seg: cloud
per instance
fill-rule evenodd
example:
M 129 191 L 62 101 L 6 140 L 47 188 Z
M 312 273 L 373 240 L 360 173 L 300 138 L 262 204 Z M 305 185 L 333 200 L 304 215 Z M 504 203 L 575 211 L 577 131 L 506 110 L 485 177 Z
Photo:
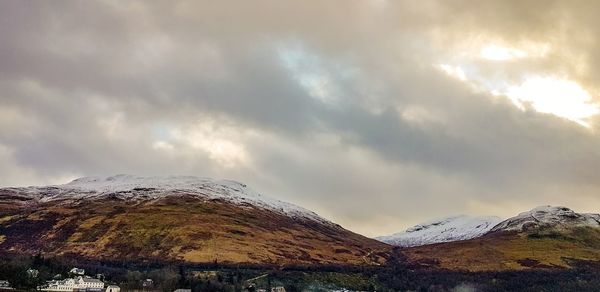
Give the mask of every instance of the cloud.
M 379 2 L 351 1 L 323 3 L 260 1 L 250 3 L 181 1 L 162 3 L 109 1 L 45 3 L 7 1 L 0 4 L 0 172 L 2 185 L 43 184 L 77 176 L 123 173 L 146 174 L 187 174 L 241 180 L 264 194 L 306 206 L 351 229 L 369 235 L 393 232 L 425 219 L 461 213 L 509 215 L 540 204 L 564 204 L 586 212 L 599 209 L 597 167 L 600 163 L 597 114 L 585 116 L 586 127 L 534 107 L 523 112 L 503 93 L 492 89 L 521 85 L 527 77 L 562 76 L 589 94 L 589 104 L 598 104 L 598 63 L 596 2 L 532 1 L 385 1 Z M 548 99 L 536 96 L 535 103 Z

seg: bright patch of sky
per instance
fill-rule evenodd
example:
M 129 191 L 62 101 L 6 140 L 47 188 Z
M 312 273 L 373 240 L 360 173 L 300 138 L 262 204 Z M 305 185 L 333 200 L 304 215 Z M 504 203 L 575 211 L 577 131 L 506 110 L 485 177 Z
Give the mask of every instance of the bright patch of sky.
M 222 125 L 215 121 L 209 120 L 205 121 L 200 121 L 193 125 L 182 127 L 172 127 L 170 128 L 166 125 L 157 125 L 154 129 L 155 140 L 152 145 L 153 149 L 161 151 L 188 150 L 202 151 L 212 160 L 218 163 L 225 168 L 230 168 L 247 164 L 249 159 L 244 146 L 239 140 L 240 134 L 237 129 L 228 126 Z
M 316 54 L 304 46 L 297 43 L 286 43 L 276 47 L 277 57 L 283 68 L 287 70 L 295 81 L 303 88 L 310 97 L 328 106 L 341 106 L 343 97 L 345 103 L 349 102 L 349 92 L 364 89 L 364 84 L 358 84 L 360 80 L 364 78 L 360 69 L 352 65 L 352 58 L 345 54 L 341 54 L 333 58 Z
M 487 46 L 481 50 L 481 57 L 488 60 L 499 61 L 504 61 L 513 59 L 524 58 L 528 56 L 528 55 L 525 51 L 513 48 L 504 47 L 496 45 Z
M 562 117 L 577 123 L 583 126 L 588 127 L 587 119 L 599 113 L 599 108 L 597 104 L 592 103 L 592 98 L 590 94 L 578 84 L 573 81 L 551 77 L 533 76 L 524 80 L 522 84 L 511 86 L 506 89 L 505 95 L 512 100 L 515 105 L 524 110 L 525 104 L 529 104 L 538 112 L 553 114 L 557 116 Z
M 521 77 L 519 81 L 513 81 L 502 78 L 503 74 L 490 74 L 478 67 L 477 59 L 481 59 L 498 63 L 497 73 L 505 69 L 501 63 L 545 57 L 549 49 L 549 45 L 531 45 L 523 49 L 492 44 L 483 46 L 478 55 L 472 56 L 465 56 L 453 64 L 434 64 L 436 68 L 450 76 L 467 84 L 477 91 L 486 92 L 496 96 L 504 96 L 511 100 L 514 105 L 523 111 L 532 110 L 542 113 L 551 114 L 569 120 L 587 128 L 591 127 L 587 120 L 600 113 L 600 106 L 594 103 L 591 94 L 579 84 L 563 76 L 555 76 L 533 72 L 520 72 Z
M 284 47 L 278 49 L 278 57 L 285 68 L 291 72 L 294 78 L 307 92 L 313 98 L 327 104 L 334 104 L 338 101 L 335 87 L 328 72 L 323 67 L 322 62 L 319 57 L 311 54 L 302 48 L 294 47 Z

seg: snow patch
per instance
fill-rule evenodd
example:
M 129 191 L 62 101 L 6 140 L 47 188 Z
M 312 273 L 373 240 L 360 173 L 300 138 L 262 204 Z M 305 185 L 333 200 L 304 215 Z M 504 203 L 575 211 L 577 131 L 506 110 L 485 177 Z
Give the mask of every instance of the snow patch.
M 514 217 L 508 219 L 502 222 L 493 228 L 492 231 L 523 231 L 533 228 L 545 226 L 551 226 L 559 228 L 580 227 L 600 227 L 600 214 L 577 213 L 567 207 L 557 206 L 548 206 L 540 206 L 526 212 L 523 212 Z
M 220 199 L 240 205 L 247 204 L 272 211 L 291 217 L 308 219 L 321 223 L 334 224 L 329 221 L 308 210 L 293 204 L 264 196 L 251 189 L 242 183 L 230 180 L 217 180 L 192 176 L 155 176 L 147 177 L 122 174 L 108 177 L 84 177 L 76 179 L 67 184 L 39 187 L 18 188 L 21 190 L 44 201 L 67 199 L 82 199 L 99 198 L 109 195 L 115 195 L 124 199 L 155 199 L 179 193 L 191 194 L 209 199 Z
M 503 219 L 494 216 L 480 217 L 475 217 L 460 215 L 432 221 L 414 226 L 402 232 L 387 236 L 376 237 L 376 239 L 389 244 L 404 247 L 417 246 L 435 243 L 465 240 L 481 236 L 486 233 Z

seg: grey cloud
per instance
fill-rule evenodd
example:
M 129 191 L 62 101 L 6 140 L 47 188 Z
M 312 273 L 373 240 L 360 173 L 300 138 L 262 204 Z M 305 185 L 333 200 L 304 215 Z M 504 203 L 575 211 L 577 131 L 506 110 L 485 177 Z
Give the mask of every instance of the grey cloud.
M 593 91 L 597 58 L 594 17 L 573 17 L 597 4 L 538 1 L 489 1 L 482 4 L 471 1 L 372 2 L 285 3 L 270 1 L 247 3 L 221 1 L 217 3 L 195 2 L 156 3 L 140 2 L 27 2 L 7 1 L 0 4 L 0 102 L 0 155 L 2 184 L 45 183 L 70 176 L 120 173 L 157 174 L 189 174 L 239 179 L 266 194 L 310 207 L 351 229 L 371 235 L 394 231 L 418 220 L 460 213 L 486 213 L 495 205 L 507 206 L 501 215 L 507 215 L 531 204 L 580 203 L 586 197 L 589 208 L 600 206 L 600 201 L 593 195 L 599 188 L 596 170 L 600 161 L 596 117 L 591 131 L 552 115 L 517 110 L 509 101 L 483 92 L 474 93 L 469 87 L 434 68 L 465 36 L 482 35 L 517 42 L 525 40 L 549 41 L 558 47 L 550 59 L 504 67 L 507 75 L 526 70 L 547 73 L 563 70 Z M 181 136 L 230 142 L 248 159 L 233 168 L 225 165 L 201 142 L 172 137 L 172 131 L 182 131 Z M 287 66 L 280 53 L 295 49 L 308 56 L 294 69 Z M 325 86 L 333 101 L 322 101 L 311 92 L 309 86 Z M 580 54 L 590 67 L 582 71 L 567 61 Z M 213 133 L 194 133 L 194 127 L 209 122 Z M 322 79 L 306 85 L 299 74 Z M 402 115 L 413 108 L 420 116 L 413 120 Z M 164 142 L 166 149 L 157 149 L 156 142 Z M 575 31 L 571 40 L 564 28 Z M 23 175 L 5 175 L 12 169 Z

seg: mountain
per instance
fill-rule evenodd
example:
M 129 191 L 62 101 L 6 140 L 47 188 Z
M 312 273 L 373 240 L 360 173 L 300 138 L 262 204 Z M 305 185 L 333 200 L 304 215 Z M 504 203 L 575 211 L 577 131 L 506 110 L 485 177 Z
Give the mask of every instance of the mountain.
M 238 182 L 186 176 L 148 177 L 119 175 L 107 177 L 89 177 L 77 179 L 67 184 L 51 186 L 0 189 L 0 254 L 30 254 L 41 253 L 100 261 L 153 261 L 164 262 L 213 263 L 281 265 L 374 265 L 383 263 L 389 246 L 349 231 L 301 207 L 264 196 Z
M 486 233 L 502 220 L 501 218 L 492 216 L 488 217 L 475 217 L 460 215 L 432 221 L 414 226 L 402 232 L 387 236 L 376 237 L 376 239 L 389 244 L 402 247 L 408 247 L 424 245 L 435 243 L 465 240 L 481 236 Z
M 566 207 L 541 206 L 520 214 L 499 223 L 484 235 L 473 239 L 407 248 L 402 251 L 411 263 L 425 267 L 455 270 L 490 271 L 533 269 L 551 269 L 572 267 L 583 261 L 600 261 L 600 225 L 598 220 L 600 215 L 594 214 L 577 213 Z
M 576 227 L 587 227 L 600 228 L 600 214 L 579 214 L 570 209 L 565 207 L 547 206 L 540 206 L 529 211 L 521 213 L 498 224 L 492 230 L 493 232 L 504 231 L 519 231 L 536 230 L 545 227 L 559 229 L 570 229 Z

